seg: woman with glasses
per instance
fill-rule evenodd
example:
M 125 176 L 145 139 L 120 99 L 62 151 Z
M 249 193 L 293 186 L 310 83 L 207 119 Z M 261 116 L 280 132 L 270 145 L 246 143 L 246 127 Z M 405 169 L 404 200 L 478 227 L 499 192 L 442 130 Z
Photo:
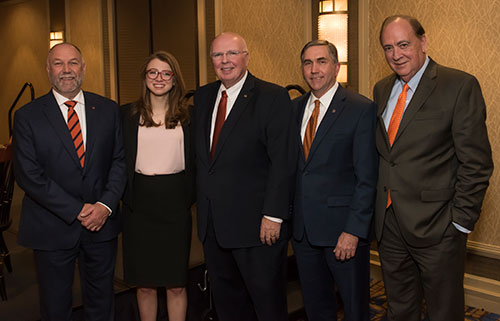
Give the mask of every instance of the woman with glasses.
M 194 152 L 192 127 L 190 123 L 190 111 L 184 98 L 185 92 L 184 83 L 177 60 L 167 52 L 159 51 L 148 57 L 142 69 L 142 95 L 137 102 L 122 107 L 123 124 L 128 180 L 127 186 L 123 199 L 124 224 L 123 237 L 123 251 L 124 277 L 126 282 L 137 286 L 137 299 L 141 321 L 156 320 L 157 310 L 157 287 L 166 287 L 168 316 L 170 321 L 185 320 L 187 304 L 186 284 L 191 236 L 191 216 L 190 209 L 194 199 Z

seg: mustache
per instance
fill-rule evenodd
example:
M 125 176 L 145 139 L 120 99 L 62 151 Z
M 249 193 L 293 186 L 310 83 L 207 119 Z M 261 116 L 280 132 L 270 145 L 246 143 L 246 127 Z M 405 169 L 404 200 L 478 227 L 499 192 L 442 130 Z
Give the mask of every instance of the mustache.
M 71 77 L 78 78 L 78 75 L 75 73 L 71 71 L 67 72 L 62 72 L 58 74 L 58 78 L 60 79 L 64 77 L 69 77 L 67 76 Z

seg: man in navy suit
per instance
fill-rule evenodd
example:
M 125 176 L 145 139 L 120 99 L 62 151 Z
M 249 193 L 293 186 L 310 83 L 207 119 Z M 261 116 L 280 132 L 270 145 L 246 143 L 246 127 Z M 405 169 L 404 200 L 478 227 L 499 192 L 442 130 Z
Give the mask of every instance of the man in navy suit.
M 216 310 L 220 321 L 287 321 L 285 266 L 288 239 L 287 227 L 290 205 L 290 197 L 296 162 L 296 154 L 290 140 L 292 113 L 290 98 L 284 88 L 258 79 L 247 71 L 249 53 L 244 38 L 234 33 L 223 33 L 214 40 L 211 47 L 211 56 L 215 71 L 220 80 L 199 88 L 194 97 L 195 107 L 197 163 L 198 233 L 203 244 L 206 264 L 211 282 Z
M 360 95 L 345 89 L 335 81 L 340 67 L 335 46 L 327 41 L 315 40 L 306 44 L 301 53 L 302 75 L 312 91 L 294 100 L 296 119 L 296 142 L 300 149 L 298 165 L 293 222 L 293 246 L 297 261 L 306 312 L 309 321 L 337 320 L 336 302 L 334 282 L 338 287 L 344 306 L 344 319 L 351 321 L 369 321 L 369 238 L 374 202 L 378 168 L 378 157 L 375 145 L 376 107 L 374 103 Z
M 55 46 L 48 52 L 47 69 L 52 88 L 49 93 L 24 106 L 16 112 L 14 123 L 14 169 L 17 182 L 25 192 L 19 229 L 19 244 L 33 249 L 38 276 L 42 320 L 72 320 L 72 288 L 75 264 L 78 259 L 85 315 L 85 320 L 114 321 L 114 302 L 113 281 L 118 235 L 121 229 L 118 206 L 126 180 L 119 108 L 116 103 L 103 97 L 80 90 L 86 66 L 80 51 L 74 44 L 63 43 Z

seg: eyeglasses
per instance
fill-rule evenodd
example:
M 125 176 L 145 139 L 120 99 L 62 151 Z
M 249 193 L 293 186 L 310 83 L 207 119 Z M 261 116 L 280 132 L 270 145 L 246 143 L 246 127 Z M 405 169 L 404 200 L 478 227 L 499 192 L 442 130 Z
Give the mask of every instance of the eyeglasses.
M 151 69 L 146 71 L 146 75 L 148 79 L 155 80 L 160 74 L 162 79 L 167 81 L 171 79 L 173 77 L 174 73 L 175 72 L 164 70 L 165 71 L 160 71 L 153 69 Z
M 245 51 L 230 50 L 224 53 L 220 52 L 214 52 L 210 54 L 211 58 L 215 60 L 222 60 L 225 55 L 227 59 L 232 59 L 241 54 L 246 54 L 249 52 Z

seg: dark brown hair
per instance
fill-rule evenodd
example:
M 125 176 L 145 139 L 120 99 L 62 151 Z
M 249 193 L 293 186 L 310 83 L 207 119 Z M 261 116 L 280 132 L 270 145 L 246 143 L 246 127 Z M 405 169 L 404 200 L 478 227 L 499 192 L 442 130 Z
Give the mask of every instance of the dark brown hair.
M 311 47 L 316 46 L 327 46 L 329 54 L 332 59 L 334 63 L 338 63 L 338 55 L 336 47 L 333 44 L 326 40 L 312 40 L 307 43 L 303 48 L 300 53 L 301 63 L 303 63 L 303 57 L 306 50 Z
M 383 32 L 387 26 L 387 25 L 396 20 L 399 18 L 408 21 L 411 26 L 416 36 L 417 36 L 420 40 L 424 34 L 425 36 L 425 31 L 423 27 L 419 21 L 415 18 L 411 16 L 405 15 L 394 15 L 386 18 L 382 24 L 379 35 L 379 40 L 381 45 L 383 45 L 382 42 L 382 36 Z
M 146 75 L 147 67 L 154 58 L 169 64 L 174 74 L 172 80 L 172 87 L 168 94 L 168 108 L 165 115 L 165 128 L 175 128 L 179 122 L 184 123 L 189 121 L 189 115 L 188 106 L 185 98 L 185 86 L 178 62 L 172 54 L 164 51 L 157 51 L 148 57 L 142 67 L 141 73 L 142 81 L 142 94 L 139 100 L 133 104 L 132 114 L 140 114 L 141 118 L 139 122 L 139 126 L 152 127 L 158 127 L 160 124 L 155 123 L 152 117 L 152 112 L 150 96 L 151 93 L 147 85 Z

